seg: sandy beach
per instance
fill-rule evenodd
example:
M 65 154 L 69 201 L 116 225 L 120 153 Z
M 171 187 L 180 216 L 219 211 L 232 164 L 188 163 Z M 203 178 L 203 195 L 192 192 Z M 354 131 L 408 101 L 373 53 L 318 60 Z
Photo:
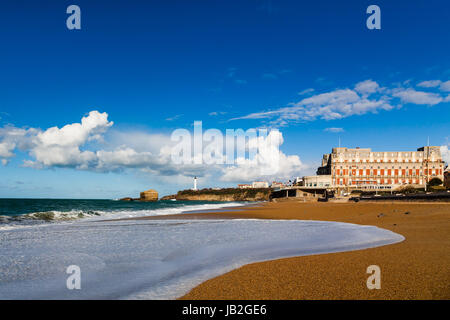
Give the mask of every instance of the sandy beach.
M 191 214 L 191 218 L 240 218 L 313 220 L 334 221 L 376 226 L 390 230 L 402 235 L 407 239 L 400 243 L 376 248 L 347 252 L 297 257 L 250 264 L 205 282 L 192 290 L 180 299 L 367 299 L 450 299 L 450 203 L 387 203 L 308 203 L 289 201 L 288 202 L 268 203 L 258 207 L 251 207 L 232 212 Z M 381 290 L 368 290 L 366 284 L 367 277 L 366 268 L 370 265 L 378 265 L 381 269 Z

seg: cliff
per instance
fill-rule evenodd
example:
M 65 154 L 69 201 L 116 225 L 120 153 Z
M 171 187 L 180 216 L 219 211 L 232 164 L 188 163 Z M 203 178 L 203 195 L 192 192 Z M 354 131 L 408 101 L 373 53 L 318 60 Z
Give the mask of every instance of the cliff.
M 172 199 L 188 201 L 229 201 L 227 202 L 236 201 L 268 201 L 270 198 L 271 190 L 267 188 L 249 189 L 225 188 L 227 189 L 204 189 L 195 191 L 193 190 L 186 190 L 180 191 L 175 195 L 166 196 L 160 199 L 163 200 L 167 200 Z

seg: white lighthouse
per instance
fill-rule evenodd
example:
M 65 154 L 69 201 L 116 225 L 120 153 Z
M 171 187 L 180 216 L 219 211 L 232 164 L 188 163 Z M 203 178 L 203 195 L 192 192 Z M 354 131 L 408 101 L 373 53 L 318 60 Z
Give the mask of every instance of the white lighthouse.
M 193 190 L 196 191 L 197 189 L 197 177 L 194 177 L 194 183 Z

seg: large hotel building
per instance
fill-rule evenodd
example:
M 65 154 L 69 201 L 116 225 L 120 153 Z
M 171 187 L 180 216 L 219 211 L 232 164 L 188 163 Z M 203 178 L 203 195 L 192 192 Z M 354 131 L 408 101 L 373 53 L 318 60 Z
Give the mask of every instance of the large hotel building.
M 407 185 L 411 185 L 417 187 L 424 187 L 432 178 L 438 178 L 444 181 L 444 162 L 441 155 L 440 147 L 435 146 L 421 147 L 417 151 L 385 152 L 374 152 L 369 148 L 358 148 L 352 149 L 340 147 L 332 149 L 332 153 L 323 155 L 322 164 L 317 171 L 317 176 L 304 177 L 304 185 L 308 187 L 328 187 L 354 189 L 395 189 Z

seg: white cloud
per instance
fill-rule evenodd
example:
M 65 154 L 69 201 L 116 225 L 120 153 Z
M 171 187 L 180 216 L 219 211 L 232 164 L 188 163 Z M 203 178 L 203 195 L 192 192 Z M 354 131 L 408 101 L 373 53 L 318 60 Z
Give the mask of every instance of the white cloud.
M 300 95 L 305 95 L 311 93 L 315 91 L 313 88 L 310 88 L 303 90 L 298 93 Z
M 259 153 L 253 159 L 237 159 L 234 165 L 202 164 L 177 164 L 172 162 L 172 147 L 176 142 L 172 141 L 168 135 L 138 131 L 118 131 L 113 129 L 107 132 L 114 123 L 108 120 L 108 114 L 92 111 L 78 123 L 67 124 L 61 128 L 53 127 L 44 130 L 32 128 L 26 129 L 17 128 L 12 126 L 0 128 L 0 162 L 6 165 L 10 158 L 14 156 L 15 150 L 21 150 L 27 153 L 30 157 L 23 160 L 23 166 L 39 169 L 57 167 L 61 167 L 102 172 L 137 169 L 161 178 L 168 177 L 188 177 L 197 176 L 206 178 L 214 176 L 223 181 L 247 181 L 264 176 L 289 177 L 298 174 L 298 170 L 304 167 L 298 156 L 287 156 L 283 152 L 278 153 L 278 146 L 283 143 L 282 133 L 271 131 L 267 137 L 261 136 L 247 140 L 247 145 L 250 149 L 259 146 Z
M 88 116 L 86 116 L 81 119 L 81 123 L 75 123 L 66 125 L 60 129 L 57 127 L 52 127 L 44 131 L 37 134 L 37 141 L 36 143 L 44 147 L 56 146 L 61 147 L 66 147 L 79 146 L 85 143 L 86 141 L 98 138 L 98 135 L 104 133 L 108 127 L 112 126 L 113 122 L 109 122 L 107 113 L 100 113 L 97 111 L 91 111 Z
M 258 147 L 259 152 L 251 159 L 237 159 L 237 164 L 232 166 L 224 167 L 221 181 L 234 182 L 249 182 L 259 180 L 288 179 L 299 175 L 301 171 L 307 168 L 301 161 L 297 155 L 287 155 L 280 151 L 279 147 L 283 142 L 283 137 L 281 132 L 277 130 L 273 130 L 265 137 L 261 136 L 250 140 L 248 144 L 250 149 Z
M 370 80 L 366 80 L 356 84 L 355 89 L 355 91 L 361 94 L 365 95 L 377 92 L 379 89 L 380 88 L 377 82 Z
M 145 168 L 153 163 L 157 162 L 158 158 L 153 156 L 151 152 L 138 152 L 131 148 L 127 147 L 123 147 L 115 150 L 110 151 L 100 150 L 95 153 L 96 159 L 96 168 L 100 170 L 115 170 L 125 168 Z
M 439 87 L 439 90 L 445 92 L 449 92 L 450 90 L 450 80 L 443 82 L 445 81 L 437 80 L 430 80 L 428 81 L 424 81 L 417 84 L 417 86 L 427 88 L 434 88 Z
M 417 85 L 417 86 L 427 88 L 431 88 L 438 87 L 441 83 L 441 81 L 439 80 L 429 80 L 427 81 L 423 81 L 418 84 Z
M 92 163 L 96 161 L 95 153 L 90 151 L 81 151 L 80 147 L 90 141 L 100 139 L 101 135 L 114 123 L 108 121 L 108 117 L 107 113 L 100 113 L 97 111 L 91 111 L 88 116 L 82 118 L 80 123 L 69 124 L 61 128 L 55 127 L 50 128 L 42 132 L 38 132 L 31 140 L 33 147 L 30 148 L 30 153 L 36 160 L 35 165 L 70 167 L 78 167 L 84 169 L 90 167 Z
M 449 92 L 450 90 L 450 80 L 449 80 L 445 82 L 443 82 L 441 83 L 439 89 L 442 91 Z
M 293 121 L 312 121 L 317 119 L 332 120 L 345 118 L 354 115 L 360 115 L 371 112 L 375 113 L 381 110 L 390 110 L 394 108 L 389 102 L 389 97 L 385 96 L 381 96 L 376 98 L 370 98 L 366 96 L 360 96 L 356 91 L 349 89 L 338 89 L 333 91 L 315 95 L 303 99 L 296 103 L 291 103 L 290 106 L 281 108 L 276 110 L 253 113 L 248 115 L 232 119 L 230 120 L 247 119 L 260 119 L 275 118 L 274 124 L 279 125 L 283 125 Z M 372 91 L 375 86 L 371 83 L 367 83 L 361 86 L 361 90 Z
M 0 143 L 0 158 L 10 158 L 14 156 L 14 154 L 12 151 L 15 149 L 16 145 L 15 143 L 7 141 L 3 141 L 5 142 Z
M 446 163 L 450 165 L 450 152 L 449 147 L 450 145 L 444 145 L 440 147 L 440 151 L 441 151 L 442 158 Z
M 431 105 L 435 105 L 442 102 L 443 98 L 438 94 L 429 92 L 417 91 L 411 88 L 406 89 L 400 89 L 394 90 L 393 96 L 400 98 L 402 102 L 407 103 L 418 104 Z
M 178 114 L 176 115 L 175 115 L 171 117 L 166 118 L 166 121 L 174 121 L 178 119 L 182 116 L 182 114 Z
M 342 128 L 333 127 L 329 128 L 324 129 L 325 132 L 338 133 L 340 133 L 346 131 Z
M 120 131 L 113 128 L 105 134 L 105 143 L 104 141 L 105 148 L 112 150 L 124 147 L 129 147 L 139 152 L 150 152 L 155 154 L 159 153 L 162 148 L 171 144 L 170 136 L 160 133 L 150 133 L 145 131 L 135 130 Z
M 449 96 L 443 97 L 442 93 L 418 91 L 409 87 L 410 80 L 394 84 L 390 87 L 382 87 L 375 81 L 369 79 L 357 83 L 353 89 L 336 89 L 331 91 L 313 95 L 281 108 L 252 113 L 231 119 L 229 121 L 245 119 L 265 119 L 269 125 L 278 126 L 285 126 L 292 122 L 297 122 L 312 121 L 320 119 L 327 120 L 332 120 L 341 119 L 356 115 L 363 115 L 367 113 L 376 113 L 380 111 L 388 111 L 396 108 L 400 108 L 403 104 L 408 103 L 420 105 L 430 105 L 430 106 L 449 101 Z M 433 88 L 437 88 L 442 91 L 450 91 L 450 81 L 443 82 L 439 80 L 431 80 L 419 83 L 418 86 Z M 311 88 L 298 93 L 301 95 L 315 91 Z
M 303 96 L 307 94 L 315 92 L 314 91 L 314 89 L 313 88 L 310 88 L 303 90 L 298 93 L 299 96 Z
M 30 141 L 30 137 L 36 134 L 37 130 L 35 129 L 23 129 L 14 127 L 9 125 L 0 129 L 0 158 L 3 165 L 7 164 L 11 158 L 15 156 L 14 152 L 15 149 L 24 150 L 28 149 L 31 145 Z
M 227 113 L 228 112 L 220 111 L 214 111 L 216 112 L 211 112 L 207 114 L 210 116 L 214 116 L 223 115 Z
M 145 169 L 156 173 L 161 172 L 169 175 L 178 173 L 182 169 L 170 163 L 170 137 L 162 134 L 151 134 L 135 131 L 127 132 L 113 131 L 107 136 L 109 141 L 103 141 L 105 131 L 112 126 L 113 122 L 108 121 L 108 114 L 92 111 L 78 123 L 69 124 L 61 128 L 53 127 L 44 131 L 32 128 L 27 130 L 14 127 L 8 127 L 0 128 L 0 160 L 5 165 L 13 155 L 16 148 L 28 153 L 32 159 L 23 160 L 23 166 L 36 168 L 63 167 L 104 172 L 134 168 Z M 102 146 L 109 149 L 87 150 L 88 143 L 100 141 Z

